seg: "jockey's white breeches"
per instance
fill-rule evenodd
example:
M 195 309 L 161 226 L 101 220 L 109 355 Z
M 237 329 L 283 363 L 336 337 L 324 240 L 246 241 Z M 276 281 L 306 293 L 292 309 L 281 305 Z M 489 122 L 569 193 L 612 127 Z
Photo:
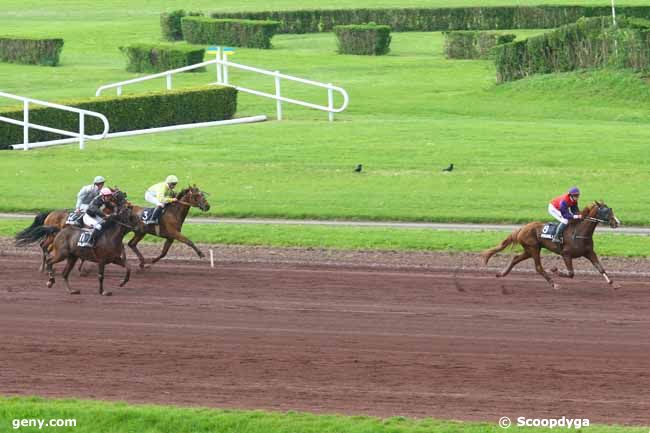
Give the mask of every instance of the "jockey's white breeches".
M 562 216 L 561 212 L 552 205 L 554 204 L 549 203 L 548 207 L 548 211 L 550 215 L 554 217 L 555 219 L 564 224 L 568 224 L 568 220 Z
M 156 206 L 164 206 L 164 203 L 160 202 L 156 197 L 154 194 L 149 191 L 148 190 L 145 194 L 145 200 L 150 203 Z
M 101 231 L 101 225 L 104 221 L 100 218 L 94 218 L 87 214 L 84 214 L 83 219 L 84 224 L 92 228 L 96 228 Z

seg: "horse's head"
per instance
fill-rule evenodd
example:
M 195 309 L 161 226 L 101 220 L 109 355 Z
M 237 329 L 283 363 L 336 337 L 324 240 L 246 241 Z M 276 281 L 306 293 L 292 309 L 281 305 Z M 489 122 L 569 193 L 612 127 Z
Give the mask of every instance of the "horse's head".
M 207 193 L 202 191 L 195 185 L 187 187 L 181 191 L 177 196 L 178 200 L 184 201 L 193 207 L 197 207 L 203 211 L 207 211 L 210 209 L 210 205 L 207 200 L 206 196 L 208 195 Z
M 588 207 L 586 213 L 582 214 L 594 219 L 599 220 L 599 222 L 608 223 L 611 228 L 616 228 L 620 225 L 620 221 L 615 215 L 613 209 L 609 207 L 602 201 L 595 201 L 592 206 Z

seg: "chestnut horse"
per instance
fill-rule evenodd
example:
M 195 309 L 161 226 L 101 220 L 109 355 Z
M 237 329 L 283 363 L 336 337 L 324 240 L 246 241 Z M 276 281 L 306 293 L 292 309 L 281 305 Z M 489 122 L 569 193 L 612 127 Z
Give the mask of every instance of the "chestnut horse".
M 616 218 L 612 209 L 602 202 L 595 202 L 590 206 L 586 207 L 581 214 L 584 219 L 573 222 L 565 229 L 563 234 L 564 240 L 562 244 L 553 242 L 549 239 L 542 239 L 541 234 L 545 223 L 538 222 L 530 223 L 517 229 L 497 246 L 485 251 L 480 255 L 485 266 L 493 255 L 511 245 L 521 245 L 524 250 L 521 254 L 514 256 L 504 270 L 495 276 L 500 277 L 505 277 L 515 265 L 532 257 L 535 263 L 536 270 L 555 289 L 561 288 L 542 267 L 540 256 L 541 249 L 544 248 L 554 253 L 562 256 L 567 268 L 567 272 L 559 272 L 553 267 L 552 272 L 562 277 L 573 278 L 574 274 L 573 263 L 573 258 L 586 257 L 602 275 L 609 285 L 617 289 L 619 288 L 607 274 L 597 255 L 594 250 L 593 233 L 599 223 L 607 223 L 613 228 L 617 228 L 621 222 Z
M 166 239 L 162 251 L 159 256 L 149 262 L 153 264 L 165 257 L 173 242 L 177 240 L 189 246 L 202 258 L 205 256 L 203 252 L 197 248 L 195 244 L 181 233 L 182 226 L 188 214 L 190 207 L 197 207 L 205 212 L 211 208 L 206 198 L 206 193 L 202 191 L 195 185 L 181 190 L 176 196 L 177 201 L 168 204 L 159 220 L 159 224 L 146 224 L 140 223 L 133 237 L 128 243 L 128 245 L 138 257 L 140 270 L 144 268 L 146 263 L 144 257 L 138 249 L 137 244 L 148 234 L 164 238 Z M 143 208 L 138 206 L 134 206 L 133 211 L 135 215 L 142 216 Z

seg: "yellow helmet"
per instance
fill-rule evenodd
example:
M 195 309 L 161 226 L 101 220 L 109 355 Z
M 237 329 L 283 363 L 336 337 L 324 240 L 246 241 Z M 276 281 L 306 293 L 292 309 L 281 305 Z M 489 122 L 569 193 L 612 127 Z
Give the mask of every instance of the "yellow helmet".
M 165 181 L 167 184 L 174 183 L 174 184 L 178 183 L 178 178 L 174 175 L 168 175 Z

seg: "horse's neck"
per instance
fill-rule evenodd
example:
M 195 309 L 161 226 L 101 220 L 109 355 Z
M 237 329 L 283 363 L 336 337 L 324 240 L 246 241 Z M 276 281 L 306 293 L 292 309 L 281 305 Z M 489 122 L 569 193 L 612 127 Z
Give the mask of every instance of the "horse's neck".
M 189 212 L 190 205 L 181 204 L 180 201 L 182 201 L 182 197 L 178 197 L 179 202 L 173 202 L 168 208 L 167 212 L 172 214 L 176 216 L 176 218 L 179 223 L 179 228 L 183 224 Z
M 586 220 L 582 220 L 575 228 L 575 231 L 577 235 L 588 237 L 592 236 L 598 224 L 598 222 Z

